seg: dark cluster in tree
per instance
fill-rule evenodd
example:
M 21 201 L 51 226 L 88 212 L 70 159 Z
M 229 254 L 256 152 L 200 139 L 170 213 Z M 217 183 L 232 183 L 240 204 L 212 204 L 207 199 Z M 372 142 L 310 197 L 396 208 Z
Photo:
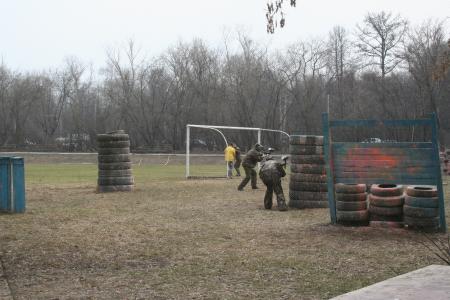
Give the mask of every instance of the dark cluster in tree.
M 321 113 L 329 109 L 331 118 L 340 119 L 418 118 L 432 112 L 438 113 L 442 144 L 450 145 L 450 104 L 449 48 L 443 22 L 429 21 L 411 29 L 401 17 L 383 13 L 367 15 L 354 34 L 337 25 L 324 39 L 300 41 L 279 52 L 271 52 L 244 35 L 238 34 L 234 42 L 238 47 L 210 48 L 201 40 L 178 44 L 159 56 L 144 60 L 146 53 L 130 41 L 125 48 L 108 51 L 105 64 L 98 74 L 88 65 L 74 58 L 67 59 L 63 67 L 57 70 L 32 73 L 13 72 L 4 63 L 0 65 L 0 147 L 35 148 L 44 145 L 56 145 L 64 150 L 79 151 L 95 150 L 95 134 L 124 128 L 130 135 L 133 150 L 151 146 L 164 145 L 177 151 L 185 151 L 185 124 L 206 124 L 268 128 L 303 134 L 321 134 Z M 371 131 L 372 137 L 394 140 L 417 140 L 419 131 Z M 190 139 L 206 141 L 209 149 L 222 151 L 223 144 L 217 134 L 192 130 Z M 226 137 L 246 149 L 255 141 L 254 133 L 230 132 Z M 368 133 L 356 128 L 345 137 L 360 140 L 368 137 Z M 267 144 L 278 144 L 280 135 L 266 136 Z
M 450 38 L 447 42 L 447 49 L 443 50 L 438 60 L 437 65 L 433 73 L 433 79 L 435 80 L 439 80 L 446 76 L 448 73 L 450 69 Z
M 285 25 L 285 14 L 283 10 L 284 2 L 283 0 L 277 0 L 275 1 L 268 1 L 267 4 L 266 14 L 267 28 L 267 33 L 271 33 L 271 34 L 275 33 L 275 30 L 279 25 L 282 29 Z M 296 7 L 296 0 L 290 0 L 290 6 L 295 7 Z M 279 22 L 278 20 L 279 17 Z

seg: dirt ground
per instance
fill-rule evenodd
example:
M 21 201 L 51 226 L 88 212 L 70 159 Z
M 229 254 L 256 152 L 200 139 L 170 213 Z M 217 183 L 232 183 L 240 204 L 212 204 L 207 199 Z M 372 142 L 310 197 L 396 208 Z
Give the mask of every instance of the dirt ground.
M 431 264 L 441 264 L 440 260 L 419 242 L 425 239 L 422 234 L 402 229 L 377 229 L 366 227 L 330 226 L 328 209 L 292 210 L 285 212 L 263 210 L 262 201 L 265 189 L 236 191 L 239 180 L 184 180 L 182 175 L 167 179 L 162 175 L 145 176 L 149 169 L 145 168 L 136 172 L 136 191 L 129 193 L 95 194 L 95 181 L 66 182 L 64 178 L 56 183 L 30 178 L 27 187 L 27 213 L 20 215 L 0 215 L 0 254 L 5 276 L 14 299 L 326 299 Z M 32 178 L 35 167 L 31 162 L 28 167 Z M 443 234 L 434 234 L 433 238 L 444 238 Z M 447 216 L 450 208 L 447 201 Z M 450 195 L 446 184 L 448 200 Z

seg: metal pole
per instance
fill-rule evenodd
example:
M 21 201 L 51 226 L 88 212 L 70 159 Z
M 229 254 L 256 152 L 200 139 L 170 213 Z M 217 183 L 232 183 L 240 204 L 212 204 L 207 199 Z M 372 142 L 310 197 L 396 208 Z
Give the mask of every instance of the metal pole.
M 261 144 L 261 128 L 258 129 L 258 134 L 257 141 L 260 146 Z M 260 162 L 258 162 L 258 170 L 259 170 L 261 166 Z
M 14 185 L 14 174 L 12 157 L 10 157 L 9 162 L 9 184 L 10 194 L 9 192 L 10 200 L 10 212 L 13 213 L 15 209 L 15 204 Z
M 438 195 L 439 217 L 440 230 L 443 232 L 447 232 L 447 228 L 445 212 L 444 191 L 443 193 L 442 177 L 440 165 L 439 151 L 438 134 L 438 122 L 437 118 L 436 113 L 432 113 L 431 116 L 432 122 L 431 126 L 432 132 L 432 138 L 433 150 L 434 154 L 435 166 L 436 182 Z
M 331 95 L 327 94 L 327 113 L 329 116 L 330 112 L 330 96 Z
M 289 138 L 290 138 L 290 135 L 286 132 L 281 130 L 267 129 L 259 129 L 262 131 L 272 132 L 276 132 L 281 133 L 285 135 Z
M 258 135 L 257 140 L 258 144 L 262 145 L 261 144 L 261 129 L 258 129 Z
M 190 161 L 190 127 L 188 124 L 186 127 L 186 179 L 189 178 L 190 170 L 189 171 Z

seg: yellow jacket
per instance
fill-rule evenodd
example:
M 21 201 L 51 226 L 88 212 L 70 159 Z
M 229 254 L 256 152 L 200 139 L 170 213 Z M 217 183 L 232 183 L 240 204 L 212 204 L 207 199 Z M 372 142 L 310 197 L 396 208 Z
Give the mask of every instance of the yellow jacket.
M 225 161 L 229 162 L 230 161 L 234 161 L 235 159 L 235 148 L 229 145 L 229 146 L 226 147 L 224 151 L 225 155 Z

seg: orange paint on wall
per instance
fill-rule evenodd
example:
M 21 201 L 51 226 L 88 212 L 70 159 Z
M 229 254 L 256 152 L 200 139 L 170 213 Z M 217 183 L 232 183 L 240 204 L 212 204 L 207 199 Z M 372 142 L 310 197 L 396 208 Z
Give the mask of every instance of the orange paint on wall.
M 365 154 L 368 158 L 368 160 L 355 159 L 358 157 L 359 159 L 361 156 L 360 150 L 355 152 L 356 149 L 349 149 L 345 157 L 346 160 L 354 161 L 356 167 L 363 166 L 367 165 L 366 161 L 370 161 L 372 165 L 386 168 L 395 168 L 399 166 L 400 160 L 399 156 L 394 156 L 383 153 L 383 149 L 375 148 L 367 148 Z M 376 157 L 378 160 L 370 160 L 369 157 Z

